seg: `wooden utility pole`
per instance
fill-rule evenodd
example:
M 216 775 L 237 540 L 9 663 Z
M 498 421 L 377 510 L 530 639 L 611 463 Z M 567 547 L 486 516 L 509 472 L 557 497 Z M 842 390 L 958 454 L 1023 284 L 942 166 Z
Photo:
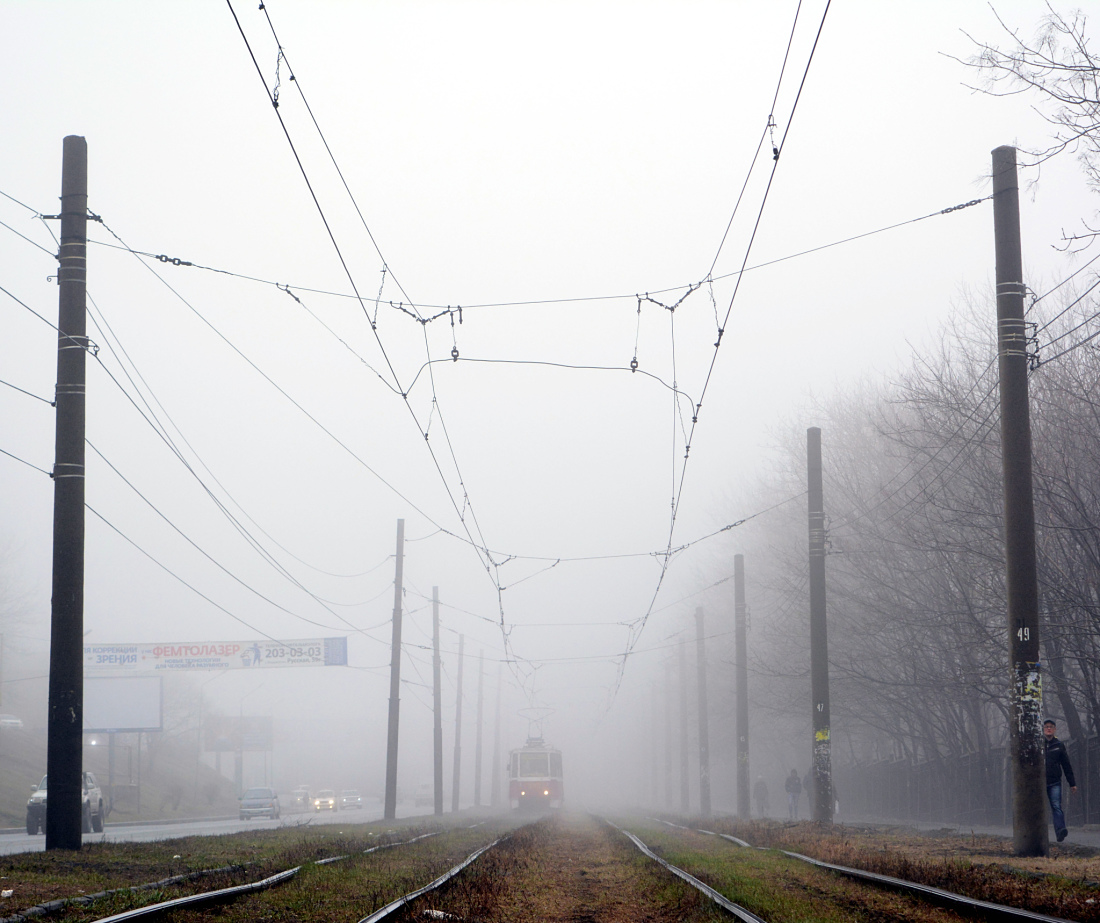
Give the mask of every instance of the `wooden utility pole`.
M 432 590 L 433 596 L 433 746 L 434 814 L 438 816 L 443 814 L 443 750 L 440 633 L 439 608 L 439 589 L 436 585 Z
M 496 702 L 496 715 L 495 719 L 491 779 L 490 806 L 495 808 L 499 805 L 501 790 L 501 768 L 502 762 L 501 737 L 502 687 L 502 665 L 498 663 L 498 676 Z
M 711 799 L 709 750 L 709 730 L 704 623 L 703 609 L 699 607 L 695 611 L 697 646 L 698 714 L 699 772 L 700 776 L 700 812 L 702 817 L 708 817 L 712 814 Z
M 64 138 L 60 224 L 58 356 L 57 363 L 55 441 L 51 629 L 47 750 L 47 771 L 49 775 L 49 809 L 46 813 L 46 849 L 80 849 L 82 828 L 82 754 L 85 455 L 86 336 L 87 146 L 84 137 L 68 136 Z
M 736 706 L 737 766 L 737 816 L 744 821 L 750 818 L 750 779 L 747 666 L 747 609 L 745 599 L 744 572 L 744 556 L 739 554 L 734 557 L 735 633 Z
M 679 650 L 680 696 L 680 790 L 681 812 L 686 815 L 690 809 L 689 774 L 689 732 L 688 728 L 689 710 L 688 695 L 689 691 L 686 662 L 685 640 L 681 639 L 678 644 Z
M 459 645 L 457 679 L 454 755 L 453 760 L 451 813 L 459 811 L 461 754 L 462 706 L 462 692 L 464 645 L 464 635 L 459 634 Z
M 399 700 L 400 687 L 402 612 L 404 520 L 399 518 L 397 525 L 394 607 L 392 621 L 391 661 L 387 748 L 386 780 L 384 811 L 384 819 L 394 819 L 396 815 L 398 756 Z
M 823 823 L 832 823 L 833 817 L 829 700 L 829 678 L 826 610 L 825 555 L 825 520 L 823 506 L 821 443 L 821 428 L 813 427 L 808 429 L 807 450 L 808 498 L 811 687 L 813 742 L 812 758 L 813 812 L 814 820 Z
M 1045 746 L 1042 735 L 1042 710 L 1037 581 L 1028 386 L 1028 341 L 1024 317 L 1024 295 L 1016 154 L 1016 148 L 1002 145 L 992 152 L 1000 402 L 1003 467 L 1007 611 L 1013 697 L 1009 736 L 1012 765 L 1014 850 L 1018 856 L 1044 856 L 1049 846 L 1044 800 Z
M 477 705 L 477 716 L 475 742 L 475 760 L 474 801 L 475 807 L 480 807 L 482 803 L 482 791 L 483 715 L 484 693 L 484 653 L 481 649 L 478 662 L 479 674 Z

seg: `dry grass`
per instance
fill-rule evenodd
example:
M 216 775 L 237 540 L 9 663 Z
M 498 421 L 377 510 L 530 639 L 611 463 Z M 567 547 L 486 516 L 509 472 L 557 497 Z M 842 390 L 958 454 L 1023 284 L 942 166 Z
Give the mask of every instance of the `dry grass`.
M 191 878 L 167 887 L 111 897 L 110 906 L 135 906 L 260 879 L 293 866 L 329 856 L 359 852 L 382 843 L 402 841 L 440 827 L 389 830 L 392 825 L 375 824 L 348 828 L 346 833 L 332 827 L 292 827 L 213 837 L 191 837 L 148 843 L 118 844 L 87 844 L 79 851 L 57 851 L 0 856 L 0 887 L 14 891 L 12 897 L 0 900 L 0 918 L 42 903 L 148 884 L 205 870 L 230 868 L 217 874 Z M 95 903 L 96 917 L 115 911 L 98 912 L 102 902 Z
M 425 910 L 447 913 L 468 923 L 516 923 L 523 920 L 544 923 L 699 923 L 730 919 L 709 900 L 640 854 L 621 834 L 582 815 L 562 814 L 527 826 L 443 887 L 411 904 L 398 919 L 404 921 L 423 920 Z
M 948 890 L 970 897 L 1078 921 L 1100 921 L 1100 857 L 1085 847 L 1052 847 L 1051 857 L 1026 859 L 1011 855 L 1011 842 L 1004 838 L 972 835 L 960 836 L 944 830 L 926 834 L 903 828 L 853 827 L 838 825 L 827 829 L 811 823 L 788 824 L 726 820 L 708 820 L 705 828 L 736 836 L 757 846 L 795 851 L 826 862 L 866 870 Z
M 86 907 L 71 905 L 47 919 L 81 923 L 162 900 L 254 880 L 295 865 L 304 865 L 298 877 L 281 887 L 222 906 L 174 913 L 177 923 L 195 923 L 216 916 L 221 923 L 351 923 L 441 875 L 476 849 L 519 824 L 515 817 L 499 817 L 476 829 L 452 828 L 419 842 L 365 855 L 362 851 L 383 842 L 407 841 L 426 829 L 377 824 L 345 828 L 294 828 L 145 844 L 96 844 L 76 853 L 26 854 L 0 858 L 0 885 L 17 890 L 0 917 L 40 901 L 154 881 L 202 867 L 238 866 L 209 877 L 136 893 L 124 892 Z M 522 827 L 445 886 L 406 909 L 406 922 L 428 909 L 442 911 L 468 923 L 649 923 L 707 923 L 728 917 L 710 901 L 642 855 L 622 834 L 585 816 L 564 814 Z M 1025 907 L 1065 919 L 1100 923 L 1100 890 L 1083 880 L 1096 875 L 1096 858 L 1080 850 L 1076 857 L 1042 860 L 1013 860 L 1003 839 L 922 835 L 893 830 L 710 820 L 705 825 L 761 845 L 805 853 L 827 861 L 919 881 L 987 900 Z M 914 899 L 872 888 L 790 859 L 773 850 L 744 850 L 723 839 L 643 821 L 625 824 L 670 861 L 711 884 L 731 899 L 777 923 L 905 920 L 914 923 L 941 923 L 958 917 Z M 345 854 L 342 862 L 317 867 L 310 861 Z

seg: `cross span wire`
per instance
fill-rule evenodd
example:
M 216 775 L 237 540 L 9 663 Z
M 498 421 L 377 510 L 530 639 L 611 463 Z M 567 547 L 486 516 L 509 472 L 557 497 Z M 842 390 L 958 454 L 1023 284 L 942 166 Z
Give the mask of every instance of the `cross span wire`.
M 463 529 L 497 590 L 500 609 L 502 637 L 507 645 L 507 628 L 505 623 L 499 576 L 495 576 L 496 565 L 487 551 L 487 545 L 465 485 L 457 459 L 444 426 L 446 441 L 462 493 L 462 503 L 460 507 L 434 450 L 426 438 L 425 444 Z M 232 0 L 227 0 L 227 4 L 269 99 L 271 99 L 276 116 L 329 238 L 365 316 L 370 322 L 370 315 L 355 283 L 353 275 L 345 259 L 299 155 L 289 130 L 278 108 L 278 99 L 270 90 L 247 36 L 233 7 Z M 376 324 L 371 324 L 372 333 L 408 412 L 421 433 L 425 431 L 407 398 L 407 390 L 401 386 L 400 380 L 387 353 Z M 272 29 L 281 60 L 285 60 L 285 51 Z M 475 540 L 466 517 L 467 509 L 474 529 L 478 534 L 480 541 Z M 433 382 L 433 406 L 438 406 Z M 298 83 L 296 76 L 292 72 L 291 79 Z
M 827 0 L 815 38 L 780 142 L 776 149 L 766 186 L 763 192 L 751 233 L 745 249 L 736 283 L 723 320 L 718 329 L 718 336 L 705 377 L 701 393 L 693 415 L 691 428 L 685 446 L 685 452 L 678 485 L 674 492 L 669 529 L 667 551 L 648 609 L 632 633 L 622 657 L 606 710 L 609 711 L 620 688 L 627 661 L 635 649 L 653 610 L 673 557 L 672 548 L 678 510 L 687 474 L 690 450 L 702 406 L 715 369 L 724 331 L 727 327 L 740 287 L 782 154 L 830 8 L 831 0 Z

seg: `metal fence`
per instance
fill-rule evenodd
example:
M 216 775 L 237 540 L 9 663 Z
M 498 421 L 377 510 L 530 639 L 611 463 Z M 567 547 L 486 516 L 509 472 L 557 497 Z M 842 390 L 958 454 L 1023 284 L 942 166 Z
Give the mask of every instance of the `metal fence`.
M 905 821 L 941 822 L 946 825 L 971 824 L 975 825 L 1012 826 L 1010 769 L 1005 748 L 997 748 L 986 753 L 933 761 L 894 760 L 835 767 L 834 775 L 842 815 Z M 1078 786 L 1078 793 L 1071 795 L 1063 783 L 1067 823 L 1071 826 L 1100 823 L 1100 739 L 1092 738 L 1083 742 L 1067 741 L 1067 748 Z

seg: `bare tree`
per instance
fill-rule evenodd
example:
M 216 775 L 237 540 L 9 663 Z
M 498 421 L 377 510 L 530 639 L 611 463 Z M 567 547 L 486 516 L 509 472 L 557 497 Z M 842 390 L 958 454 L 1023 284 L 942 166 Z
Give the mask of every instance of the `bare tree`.
M 1088 19 L 1081 10 L 1065 14 L 1056 11 L 1047 3 L 1048 12 L 1032 39 L 1025 39 L 994 12 L 1008 40 L 1005 45 L 981 42 L 969 36 L 979 51 L 963 63 L 978 70 L 984 78 L 982 84 L 974 89 L 994 95 L 1032 94 L 1037 97 L 1036 109 L 1054 129 L 1051 141 L 1045 146 L 1024 152 L 1035 165 L 1066 152 L 1076 154 L 1091 187 L 1100 193 L 1100 58 L 1089 48 Z M 1086 224 L 1086 233 L 1066 237 L 1067 246 L 1079 246 L 1090 242 L 1100 231 Z

